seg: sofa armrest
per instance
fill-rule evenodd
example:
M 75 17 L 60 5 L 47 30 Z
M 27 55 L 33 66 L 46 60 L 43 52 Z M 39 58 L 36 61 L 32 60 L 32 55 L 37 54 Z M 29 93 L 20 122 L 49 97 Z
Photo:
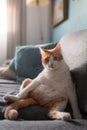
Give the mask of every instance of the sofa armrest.
M 8 67 L 0 67 L 0 79 L 7 79 L 12 80 L 16 80 L 16 73 L 13 71 Z

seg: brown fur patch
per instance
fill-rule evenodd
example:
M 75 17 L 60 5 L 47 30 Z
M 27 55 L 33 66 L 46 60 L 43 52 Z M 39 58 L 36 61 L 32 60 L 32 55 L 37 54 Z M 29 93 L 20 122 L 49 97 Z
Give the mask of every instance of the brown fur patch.
M 55 111 L 50 111 L 49 113 L 49 117 L 52 119 L 56 119 L 57 117 L 57 113 L 59 112 Z
M 9 114 L 10 110 L 14 109 L 17 110 L 23 107 L 23 108 L 31 105 L 37 104 L 36 101 L 31 98 L 24 98 L 26 99 L 21 99 L 13 103 L 7 107 L 6 108 L 4 115 L 5 118 L 9 117 L 8 116 L 8 112 Z
M 42 59 L 40 60 L 42 60 L 42 64 L 47 64 L 46 58 L 49 58 L 50 57 L 50 53 L 46 50 L 47 51 L 43 50 L 45 52 L 43 53 L 42 53 L 41 57 L 42 55 Z
M 48 107 L 49 109 L 49 110 L 54 108 L 55 107 L 60 103 L 66 100 L 67 99 L 63 97 L 59 97 L 55 99 L 53 99 L 49 101 L 48 101 L 44 99 L 42 94 L 34 92 L 30 92 L 29 94 L 29 98 L 30 97 L 36 101 L 36 102 L 42 106 Z
M 46 104 L 45 104 L 49 109 L 50 110 L 54 110 L 56 106 L 59 106 L 57 105 L 66 100 L 66 98 L 64 97 L 59 97 L 50 101 Z
M 43 64 L 47 64 L 47 60 L 45 60 L 51 56 L 52 55 L 55 59 L 55 56 L 58 61 L 59 61 L 63 59 L 61 52 L 61 49 L 60 44 L 56 44 L 58 45 L 54 48 L 49 50 L 45 49 L 41 49 L 42 53 L 41 52 L 42 56 L 42 62 Z

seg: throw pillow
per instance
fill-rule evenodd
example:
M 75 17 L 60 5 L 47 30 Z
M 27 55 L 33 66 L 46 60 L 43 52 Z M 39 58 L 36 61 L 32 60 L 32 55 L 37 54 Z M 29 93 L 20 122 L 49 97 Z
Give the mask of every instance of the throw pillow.
M 25 78 L 29 78 L 33 79 L 34 78 L 42 71 L 43 67 L 41 63 L 41 58 L 39 48 L 41 47 L 46 49 L 50 49 L 55 47 L 56 44 L 52 43 L 46 43 L 48 44 L 39 45 L 35 45 L 23 46 L 19 46 L 16 48 L 15 59 L 15 69 L 17 76 L 17 81 L 21 81 L 20 82 Z

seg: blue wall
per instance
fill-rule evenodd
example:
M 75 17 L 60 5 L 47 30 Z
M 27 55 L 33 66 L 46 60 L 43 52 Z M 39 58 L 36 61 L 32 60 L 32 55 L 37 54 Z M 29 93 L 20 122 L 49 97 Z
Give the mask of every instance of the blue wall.
M 59 41 L 62 36 L 70 32 L 73 32 L 79 30 L 87 29 L 87 0 L 67 0 L 69 1 L 68 6 L 68 19 L 59 25 L 54 28 L 53 29 L 53 41 L 55 42 Z

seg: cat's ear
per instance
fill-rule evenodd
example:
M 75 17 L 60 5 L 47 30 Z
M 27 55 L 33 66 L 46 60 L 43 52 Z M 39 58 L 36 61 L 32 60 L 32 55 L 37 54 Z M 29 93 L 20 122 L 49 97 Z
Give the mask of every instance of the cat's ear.
M 58 52 L 59 51 L 61 50 L 61 47 L 59 43 L 58 43 L 55 48 Z
M 40 53 L 43 54 L 44 54 L 46 50 L 42 48 L 38 48 L 40 49 Z

